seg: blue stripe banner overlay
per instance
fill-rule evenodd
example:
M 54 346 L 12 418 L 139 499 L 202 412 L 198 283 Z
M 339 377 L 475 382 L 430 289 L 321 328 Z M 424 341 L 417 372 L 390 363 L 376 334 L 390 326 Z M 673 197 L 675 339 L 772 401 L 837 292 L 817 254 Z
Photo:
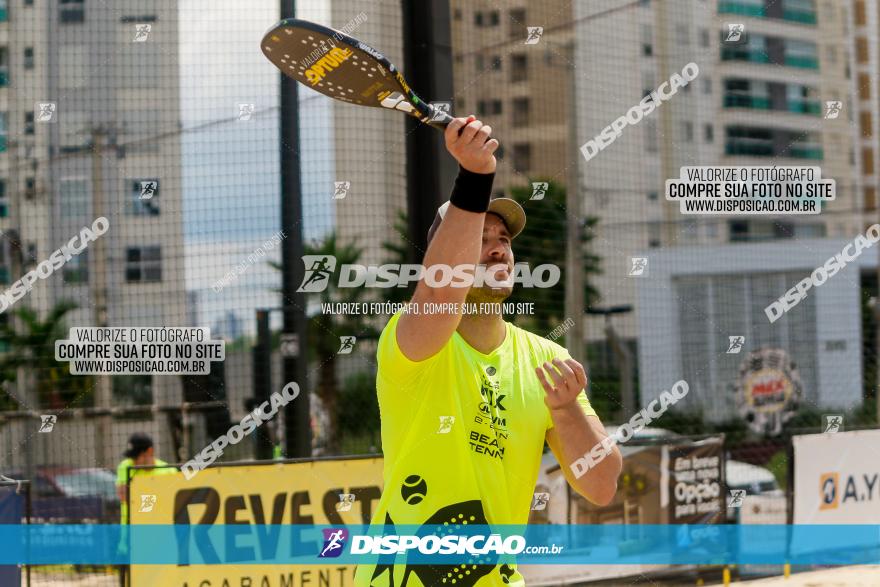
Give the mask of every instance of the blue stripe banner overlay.
M 450 564 L 496 564 L 503 561 L 524 564 L 668 564 L 680 565 L 757 564 L 828 565 L 880 564 L 880 525 L 643 525 L 397 526 L 383 529 L 358 525 L 238 525 L 0 525 L 0 565 L 21 564 L 163 564 L 184 565 L 207 564 L 365 564 L 369 563 Z

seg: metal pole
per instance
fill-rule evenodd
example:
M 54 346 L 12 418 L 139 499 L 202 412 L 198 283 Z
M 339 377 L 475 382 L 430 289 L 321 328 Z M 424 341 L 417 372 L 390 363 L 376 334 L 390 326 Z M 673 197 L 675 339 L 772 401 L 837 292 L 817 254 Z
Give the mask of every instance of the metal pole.
M 284 384 L 296 382 L 302 391 L 299 397 L 285 407 L 285 433 L 287 457 L 298 458 L 311 456 L 310 404 L 306 376 L 306 345 L 307 325 L 305 311 L 305 295 L 296 291 L 303 278 L 302 199 L 300 176 L 298 100 L 297 81 L 280 74 L 280 127 L 281 221 L 286 237 L 282 242 L 282 282 L 283 334 L 297 335 L 299 351 L 297 356 L 283 356 Z M 281 19 L 295 17 L 295 0 L 280 0 Z
M 585 310 L 583 262 L 582 248 L 580 240 L 583 228 L 582 205 L 580 189 L 579 158 L 581 153 L 576 148 L 577 140 L 576 73 L 569 69 L 566 73 L 569 79 L 569 129 L 567 154 L 572 158 L 568 165 L 566 195 L 567 223 L 566 232 L 567 238 L 566 249 L 567 265 L 565 289 L 565 315 L 573 318 L 574 324 L 566 334 L 566 346 L 570 355 L 584 366 L 585 371 L 589 374 L 588 359 L 585 350 Z M 571 60 L 575 54 L 575 40 L 569 43 Z
M 91 286 L 91 297 L 95 305 L 95 322 L 97 327 L 105 327 L 109 326 L 107 296 L 107 258 L 106 239 L 98 239 L 90 246 L 89 259 L 93 272 L 88 281 Z M 96 127 L 92 132 L 92 171 L 93 215 L 97 218 L 105 215 L 105 198 L 103 180 L 103 153 L 106 136 L 106 129 Z M 111 446 L 111 417 L 108 413 L 98 417 L 96 427 L 98 455 L 99 463 L 103 466 L 108 466 L 112 463 Z M 109 375 L 96 375 L 96 407 L 110 409 L 112 398 L 111 380 Z
M 257 310 L 256 314 L 257 328 L 257 340 L 252 350 L 253 380 L 253 405 L 249 408 L 252 409 L 270 399 L 272 382 L 271 373 L 271 338 L 269 316 L 269 310 Z M 256 459 L 261 460 L 270 460 L 272 456 L 273 445 L 267 431 L 263 431 L 255 435 Z
M 450 100 L 453 94 L 451 55 L 450 12 L 448 0 L 422 1 L 402 0 L 403 37 L 405 70 L 413 89 L 428 102 Z M 408 225 L 410 241 L 422 251 L 426 249 L 426 234 L 432 223 L 438 206 L 446 200 L 451 190 L 457 166 L 451 156 L 446 153 L 442 136 L 433 129 L 408 116 L 406 132 Z

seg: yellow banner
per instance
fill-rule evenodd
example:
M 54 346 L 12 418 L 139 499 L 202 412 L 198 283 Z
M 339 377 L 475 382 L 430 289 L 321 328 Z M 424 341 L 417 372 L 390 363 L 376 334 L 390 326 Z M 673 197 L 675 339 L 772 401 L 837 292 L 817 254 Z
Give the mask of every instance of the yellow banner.
M 183 474 L 133 477 L 130 488 L 131 524 L 368 524 L 381 495 L 382 458 L 365 458 L 295 463 L 271 463 L 212 467 L 200 472 L 188 481 Z M 131 565 L 131 587 L 352 587 L 355 567 L 351 565 L 241 565 Z M 353 501 L 340 506 L 340 494 L 354 497 Z

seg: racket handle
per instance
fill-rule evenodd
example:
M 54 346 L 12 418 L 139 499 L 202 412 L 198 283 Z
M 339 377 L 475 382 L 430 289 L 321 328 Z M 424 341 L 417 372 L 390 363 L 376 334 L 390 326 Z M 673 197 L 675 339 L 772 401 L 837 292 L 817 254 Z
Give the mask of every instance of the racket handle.
M 442 131 L 444 131 L 453 119 L 453 117 L 441 110 L 434 110 L 433 116 L 431 118 L 426 124 Z M 463 129 L 458 132 L 460 134 Z

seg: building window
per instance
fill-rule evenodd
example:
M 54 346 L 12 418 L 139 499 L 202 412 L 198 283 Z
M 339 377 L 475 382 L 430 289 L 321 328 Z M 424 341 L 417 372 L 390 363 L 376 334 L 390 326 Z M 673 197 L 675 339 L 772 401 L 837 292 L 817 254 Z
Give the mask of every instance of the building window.
M 657 129 L 656 120 L 650 119 L 644 121 L 643 126 L 645 130 L 645 148 L 647 152 L 657 152 Z
M 510 21 L 509 36 L 512 38 L 520 37 L 525 39 L 527 31 L 526 24 L 526 10 L 522 8 L 512 9 L 509 12 L 509 23 Z
M 6 47 L 0 47 L 0 87 L 4 87 L 8 86 L 9 82 L 8 51 Z
M 810 132 L 802 132 L 777 129 L 737 126 L 731 126 L 726 129 L 726 135 L 725 154 L 730 155 L 739 155 L 764 157 L 769 156 L 803 159 L 822 160 L 824 155 L 821 141 L 818 134 Z
M 12 252 L 6 243 L 0 243 L 0 284 L 10 284 L 10 259 L 8 259 L 8 253 Z M 6 324 L 10 313 L 5 311 L 3 314 L 0 314 L 0 324 Z
M 84 0 L 59 0 L 59 21 L 62 23 L 79 23 L 84 22 L 84 17 L 85 11 L 84 4 Z
M 700 47 L 706 48 L 710 46 L 710 32 L 706 29 L 700 29 Z
M 0 0 L 0 22 L 4 22 L 8 20 L 8 4 L 7 0 Z
M 501 57 L 497 55 L 496 55 L 491 58 L 490 67 L 493 71 L 500 71 L 501 69 Z
M 648 246 L 651 248 L 656 248 L 661 246 L 661 241 L 662 223 L 660 222 L 653 221 L 648 224 Z
M 127 214 L 135 216 L 160 216 L 159 195 L 159 180 L 155 178 L 131 179 L 130 182 L 129 196 L 127 210 Z
M 869 75 L 865 73 L 858 73 L 859 98 L 863 100 L 870 100 L 870 89 L 871 81 Z
M 25 180 L 25 187 L 24 194 L 27 199 L 31 199 L 35 198 L 37 192 L 36 185 L 36 177 L 27 177 Z
M 85 179 L 74 179 L 61 179 L 59 183 L 59 211 L 61 216 L 67 218 L 77 218 L 88 216 L 90 199 L 88 189 L 88 185 Z
M 511 69 L 511 82 L 525 81 L 528 77 L 528 71 L 527 54 L 517 54 L 512 56 Z
M 529 125 L 530 113 L 530 101 L 528 97 L 513 98 L 513 108 L 512 123 L 514 127 L 525 126 Z
M 773 139 L 773 134 L 771 130 L 745 127 L 728 127 L 726 130 L 727 139 L 726 144 L 726 155 L 772 156 L 774 154 Z
M 712 143 L 714 140 L 714 126 L 711 124 L 704 124 L 704 139 L 706 143 Z
M 157 282 L 161 281 L 161 246 L 146 246 L 144 247 L 128 247 L 126 251 L 126 265 L 125 269 L 127 282 Z
M 683 140 L 687 142 L 693 142 L 693 123 L 690 121 L 684 121 L 682 124 L 682 132 Z
M 746 44 L 742 45 L 729 45 L 722 43 L 727 35 L 727 31 L 721 31 L 722 49 L 721 57 L 723 61 L 733 60 L 736 61 L 744 61 L 756 63 L 770 63 L 770 58 L 767 51 L 767 39 L 759 35 L 750 35 Z
M 655 82 L 653 72 L 649 71 L 642 71 L 642 83 L 643 89 L 642 96 L 643 98 L 649 96 L 651 92 L 655 90 Z
M 873 150 L 870 148 L 864 148 L 862 151 L 862 172 L 867 175 L 872 175 L 874 172 L 874 161 Z
M 817 92 L 811 87 L 794 84 L 786 85 L 787 110 L 791 112 L 816 115 L 817 116 L 821 114 L 821 103 L 817 98 Z
M 454 17 L 453 15 L 454 20 L 460 21 L 462 18 L 462 10 L 460 9 L 455 9 L 454 12 Z
M 787 39 L 784 45 L 784 55 L 785 65 L 802 68 L 818 69 L 818 64 L 817 47 L 815 43 L 806 41 Z
M 861 136 L 866 137 L 873 137 L 872 120 L 871 111 L 861 111 L 859 115 L 861 131 Z
M 703 91 L 704 94 L 711 94 L 712 86 L 712 82 L 711 78 L 707 77 L 706 77 L 702 79 Z
M 6 151 L 7 147 L 8 119 L 8 114 L 5 112 L 0 112 L 0 152 Z
M 656 191 L 655 191 L 648 192 L 647 197 L 648 201 L 656 201 L 658 198 L 658 192 Z
M 718 7 L 719 14 L 726 13 L 737 14 L 746 16 L 761 17 L 765 16 L 765 0 L 719 0 Z
M 653 52 L 652 27 L 649 25 L 642 25 L 641 33 L 642 51 L 643 56 L 652 56 Z
M 855 5 L 855 17 L 856 25 L 861 27 L 866 25 L 867 21 L 866 14 L 866 8 L 864 0 L 856 0 Z
M 494 11 L 484 12 L 479 11 L 475 13 L 475 25 L 478 27 L 489 27 L 498 26 L 500 22 L 500 15 L 499 11 L 495 10 Z
M 865 211 L 873 211 L 877 208 L 876 188 L 870 186 L 865 188 L 864 195 L 864 207 Z
M 513 166 L 516 171 L 523 172 L 527 172 L 531 167 L 531 158 L 532 152 L 530 144 L 526 143 L 524 144 L 516 144 L 513 148 Z
M 83 251 L 78 255 L 72 256 L 64 265 L 62 271 L 62 275 L 64 283 L 73 284 L 81 284 L 88 283 L 88 263 L 87 259 L 88 251 Z
M 502 104 L 501 100 L 494 99 L 496 100 L 478 100 L 477 110 L 478 116 L 495 115 L 502 113 Z
M 34 54 L 34 47 L 25 47 L 24 50 L 24 59 L 23 63 L 24 69 L 29 70 L 33 69 L 35 65 Z
M 785 0 L 782 4 L 783 12 L 783 19 L 797 22 L 803 24 L 816 24 L 816 10 L 814 0 Z M 833 11 L 830 19 L 833 20 Z
M 25 113 L 24 134 L 27 135 L 34 135 L 35 130 L 34 125 L 34 111 L 29 111 Z
M 0 218 L 4 218 L 8 217 L 8 202 L 6 198 L 6 179 L 0 179 Z

